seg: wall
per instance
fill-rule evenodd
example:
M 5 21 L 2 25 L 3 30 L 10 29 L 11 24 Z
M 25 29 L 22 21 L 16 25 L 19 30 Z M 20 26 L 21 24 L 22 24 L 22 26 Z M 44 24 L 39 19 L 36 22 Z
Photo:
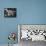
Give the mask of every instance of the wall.
M 0 0 L 0 9 L 2 13 L 2 15 L 0 15 L 0 44 L 7 44 L 8 42 L 7 35 L 8 37 L 9 32 L 16 32 L 17 33 L 18 32 L 17 27 L 18 24 L 46 24 L 46 0 Z M 17 8 L 17 17 L 15 18 L 4 18 L 4 8 L 10 8 L 8 7 L 12 8 L 10 7 L 15 8 Z M 16 41 L 17 43 L 17 40 Z

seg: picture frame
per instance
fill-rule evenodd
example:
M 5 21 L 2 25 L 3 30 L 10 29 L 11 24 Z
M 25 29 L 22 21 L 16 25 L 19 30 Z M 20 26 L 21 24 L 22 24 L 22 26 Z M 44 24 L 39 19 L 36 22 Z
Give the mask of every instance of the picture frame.
M 19 39 L 18 40 L 20 42 L 21 40 L 26 40 L 27 41 L 27 40 L 31 40 L 31 41 L 46 41 L 46 24 L 20 24 L 18 25 L 18 37 Z M 25 30 L 27 32 L 26 35 L 24 33 L 25 33 Z M 25 38 L 25 36 L 28 36 Z M 22 32 L 22 31 L 24 31 Z M 38 36 L 36 37 L 36 36 Z M 28 31 L 28 32 L 27 31 Z
M 16 8 L 4 8 L 4 17 L 16 17 Z

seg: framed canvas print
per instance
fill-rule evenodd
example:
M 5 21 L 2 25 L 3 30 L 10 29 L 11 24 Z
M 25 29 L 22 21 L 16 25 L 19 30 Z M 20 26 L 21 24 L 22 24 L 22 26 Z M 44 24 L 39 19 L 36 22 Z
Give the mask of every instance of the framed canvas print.
M 31 24 L 33 25 L 29 24 L 31 25 L 27 24 L 29 25 L 25 24 L 21 25 L 21 23 L 18 27 L 18 29 L 20 32 L 20 37 L 19 37 L 21 42 L 21 40 L 25 40 L 38 41 L 46 41 L 46 25 L 38 25 L 34 24 L 36 25 Z M 20 29 L 19 30 L 19 28 L 20 28 Z M 18 33 L 19 33 L 19 32 L 18 31 Z
M 16 8 L 4 8 L 4 17 L 16 17 Z

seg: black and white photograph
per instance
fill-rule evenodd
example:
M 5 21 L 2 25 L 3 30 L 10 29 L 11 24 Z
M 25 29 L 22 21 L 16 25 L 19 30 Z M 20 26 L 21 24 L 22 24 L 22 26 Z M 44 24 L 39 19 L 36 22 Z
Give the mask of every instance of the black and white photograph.
M 4 16 L 7 17 L 16 17 L 16 8 L 4 8 Z

